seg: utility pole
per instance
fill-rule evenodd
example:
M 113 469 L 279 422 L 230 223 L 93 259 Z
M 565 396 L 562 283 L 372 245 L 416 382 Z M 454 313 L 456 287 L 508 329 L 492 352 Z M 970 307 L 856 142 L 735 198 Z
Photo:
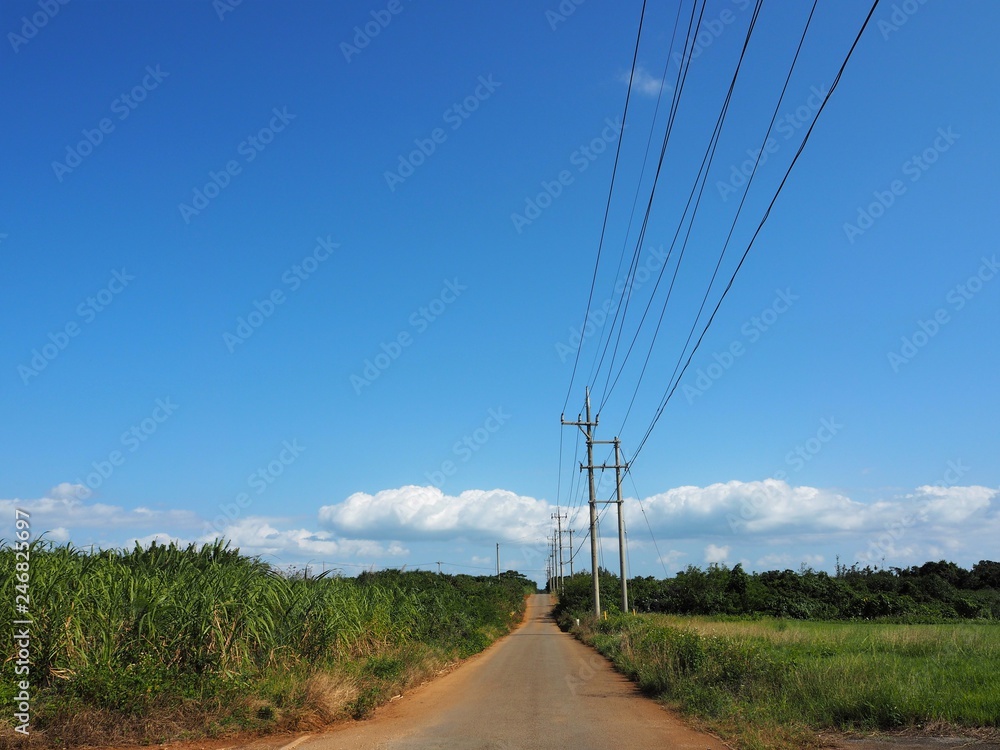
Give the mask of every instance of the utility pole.
M 615 453 L 615 462 L 617 498 L 620 568 L 622 601 L 622 614 L 628 614 L 628 602 L 625 539 L 623 511 L 623 500 L 621 480 L 621 470 L 628 467 L 622 465 L 620 453 L 620 440 L 616 437 L 614 441 Z
M 592 573 L 594 608 L 595 617 L 600 617 L 600 597 L 597 528 L 596 497 L 594 479 L 593 447 L 594 443 L 593 430 L 598 425 L 599 417 L 592 420 L 589 390 L 589 386 L 585 392 L 586 421 L 581 421 L 579 415 L 576 422 L 568 422 L 562 417 L 560 422 L 565 425 L 578 426 L 586 437 L 588 462 L 586 467 L 581 464 L 581 471 L 586 468 L 589 476 L 590 539 L 591 543 Z
M 441 573 L 441 568 L 442 562 L 440 561 L 436 561 L 436 563 L 438 567 L 438 575 L 442 574 Z
M 556 539 L 554 534 L 550 539 L 550 556 L 551 562 L 552 590 L 557 592 L 558 576 L 556 564 L 557 560 L 556 553 Z
M 552 514 L 552 518 L 557 519 L 557 535 L 558 555 L 557 566 L 560 592 L 562 591 L 564 583 L 563 578 L 564 565 L 563 560 L 563 550 L 562 537 L 561 520 L 566 517 L 565 514 L 558 514 Z
M 496 556 L 497 576 L 499 579 L 500 575 L 500 545 L 498 541 L 496 544 Z
M 593 441 L 599 444 L 613 444 L 615 452 L 615 463 L 611 466 L 604 464 L 593 468 L 604 470 L 614 468 L 616 473 L 616 501 L 618 508 L 618 530 L 621 586 L 622 600 L 622 612 L 627 614 L 628 610 L 627 575 L 626 566 L 625 540 L 623 510 L 623 499 L 621 481 L 621 469 L 628 469 L 628 465 L 621 462 L 620 439 L 616 437 L 611 441 Z
M 569 551 L 570 549 L 569 560 L 570 576 L 572 577 L 574 574 L 573 559 L 574 561 L 574 550 L 572 537 L 573 535 L 573 529 L 569 527 L 568 531 L 569 535 Z

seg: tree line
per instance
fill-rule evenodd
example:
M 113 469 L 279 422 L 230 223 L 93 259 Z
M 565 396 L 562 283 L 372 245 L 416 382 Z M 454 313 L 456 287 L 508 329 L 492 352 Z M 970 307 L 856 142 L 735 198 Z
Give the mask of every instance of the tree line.
M 935 621 L 961 619 L 1000 619 L 1000 562 L 983 560 L 966 569 L 946 560 L 909 567 L 836 566 L 835 574 L 804 567 L 797 571 L 789 569 L 747 573 L 742 566 L 711 565 L 705 570 L 691 565 L 671 578 L 639 577 L 629 579 L 629 607 L 635 611 L 691 615 L 734 616 L 770 616 L 780 618 L 832 620 L 845 619 L 896 619 L 902 621 Z M 566 578 L 558 607 L 560 612 L 586 611 L 592 604 L 590 572 Z M 621 609 L 615 593 L 620 590 L 619 577 L 601 568 L 602 604 L 610 611 Z

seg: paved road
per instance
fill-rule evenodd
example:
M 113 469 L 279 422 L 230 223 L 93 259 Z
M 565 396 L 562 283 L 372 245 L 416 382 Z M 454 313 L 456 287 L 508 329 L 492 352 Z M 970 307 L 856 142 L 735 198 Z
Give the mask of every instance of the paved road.
M 418 688 L 377 711 L 372 719 L 309 738 L 297 746 L 297 750 L 544 750 L 555 749 L 587 750 L 619 747 L 634 750 L 669 748 L 679 750 L 725 750 L 726 746 L 713 737 L 689 729 L 657 704 L 641 695 L 630 682 L 612 670 L 607 661 L 557 628 L 550 615 L 550 597 L 538 594 L 529 599 L 526 622 L 512 634 L 450 674 Z

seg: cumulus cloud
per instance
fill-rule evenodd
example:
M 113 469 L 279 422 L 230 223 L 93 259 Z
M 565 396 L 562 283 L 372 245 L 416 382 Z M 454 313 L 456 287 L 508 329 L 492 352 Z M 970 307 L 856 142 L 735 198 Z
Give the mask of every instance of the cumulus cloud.
M 819 566 L 837 554 L 849 560 L 910 564 L 968 554 L 988 554 L 1000 532 L 1000 491 L 990 487 L 926 485 L 908 491 L 890 490 L 879 501 L 859 502 L 841 492 L 770 479 L 677 487 L 644 499 L 626 498 L 625 514 L 633 545 L 652 565 L 675 566 L 681 561 L 729 562 L 745 558 L 757 568 Z M 494 541 L 510 544 L 526 567 L 544 570 L 545 536 L 550 531 L 555 504 L 505 490 L 469 490 L 449 496 L 436 487 L 404 486 L 371 494 L 360 492 L 318 508 L 314 524 L 263 515 L 238 517 L 209 526 L 209 520 L 192 511 L 130 508 L 91 501 L 78 485 L 57 485 L 41 498 L 0 500 L 0 512 L 12 517 L 15 507 L 30 511 L 35 536 L 45 531 L 51 540 L 79 545 L 126 546 L 155 542 L 202 543 L 222 537 L 249 554 L 275 557 L 280 562 L 353 559 L 361 563 L 394 564 L 412 553 L 409 547 L 448 559 L 449 543 L 464 538 L 491 551 Z M 656 556 L 648 546 L 647 521 L 658 540 L 670 539 L 670 550 Z M 495 558 L 480 550 L 472 565 L 487 568 L 495 564 Z M 613 534 L 606 543 L 616 544 Z
M 408 554 L 408 550 L 397 542 L 387 544 L 367 539 L 349 539 L 335 538 L 330 532 L 301 529 L 280 530 L 273 525 L 273 520 L 261 517 L 247 517 L 236 521 L 217 532 L 200 537 L 199 543 L 212 541 L 217 538 L 229 539 L 233 545 L 250 554 L 271 555 L 281 558 L 306 557 L 332 558 L 343 557 L 364 557 L 369 558 L 398 557 Z
M 193 528 L 199 520 L 194 512 L 178 510 L 152 510 L 142 506 L 130 509 L 120 506 L 88 501 L 91 491 L 83 485 L 62 483 L 52 488 L 44 497 L 32 499 L 0 499 L 0 512 L 13 517 L 14 509 L 19 508 L 32 514 L 32 527 L 37 535 L 45 531 L 52 532 L 52 541 L 64 541 L 73 530 L 81 528 L 110 530 L 135 528 L 142 529 L 154 525 L 168 525 Z
M 400 543 L 356 538 L 338 539 L 328 531 L 299 528 L 278 529 L 279 520 L 260 516 L 243 517 L 209 531 L 207 522 L 194 512 L 177 510 L 154 510 L 144 507 L 131 508 L 88 501 L 89 491 L 85 486 L 64 483 L 52 488 L 44 497 L 32 499 L 0 499 L 0 512 L 13 517 L 15 507 L 31 514 L 33 535 L 44 537 L 58 543 L 72 542 L 81 546 L 93 544 L 103 547 L 132 547 L 137 543 L 145 547 L 153 543 L 186 545 L 193 542 L 201 545 L 222 537 L 246 553 L 254 555 L 270 555 L 281 559 L 328 558 L 349 558 L 383 559 L 406 555 L 409 551 Z
M 838 492 L 806 486 L 791 486 L 785 481 L 767 479 L 762 481 L 717 483 L 705 487 L 683 486 L 646 498 L 643 502 L 647 517 L 654 529 L 691 536 L 739 532 L 753 534 L 814 533 L 836 534 L 872 532 L 909 514 L 946 524 L 961 524 L 976 514 L 985 514 L 997 497 L 998 490 L 985 487 L 920 487 L 913 493 L 868 503 L 858 502 Z M 626 502 L 627 517 L 639 522 L 641 511 L 637 501 L 629 498 Z
M 997 496 L 997 490 L 980 486 L 920 486 L 914 494 L 907 497 L 917 506 L 919 512 L 930 521 L 948 524 L 962 523 L 981 511 L 987 510 Z
M 397 489 L 384 490 L 375 494 L 355 493 L 342 502 L 321 507 L 318 515 L 321 524 L 344 535 L 363 535 L 380 539 L 447 539 L 463 536 L 507 540 L 538 536 L 540 532 L 547 530 L 554 507 L 545 501 L 503 490 L 467 490 L 456 496 L 445 495 L 439 488 L 408 485 Z
M 718 546 L 714 544 L 709 544 L 705 549 L 705 561 L 710 564 L 717 563 L 721 563 L 725 562 L 729 555 L 730 551 L 730 546 Z

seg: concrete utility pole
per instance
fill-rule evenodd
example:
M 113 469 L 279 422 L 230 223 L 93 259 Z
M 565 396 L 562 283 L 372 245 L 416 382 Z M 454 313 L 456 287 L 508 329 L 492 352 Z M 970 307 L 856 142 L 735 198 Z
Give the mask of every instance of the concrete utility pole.
M 612 441 L 593 441 L 599 444 L 613 444 L 615 452 L 615 465 L 609 465 L 603 464 L 593 468 L 604 470 L 614 468 L 616 473 L 616 501 L 618 508 L 618 525 L 620 570 L 622 601 L 622 612 L 627 614 L 628 610 L 627 575 L 626 566 L 625 537 L 623 511 L 623 499 L 621 481 L 621 469 L 628 469 L 628 464 L 623 464 L 621 460 L 620 441 L 616 436 Z
M 574 561 L 574 550 L 572 537 L 573 535 L 573 529 L 569 527 L 568 531 L 569 535 L 569 548 L 570 552 L 569 559 L 570 576 L 572 577 L 574 574 L 573 559 Z
M 600 618 L 600 597 L 597 528 L 596 497 L 594 479 L 593 447 L 594 443 L 593 430 L 598 425 L 599 417 L 592 420 L 589 390 L 589 386 L 585 393 L 586 421 L 580 421 L 579 414 L 576 422 L 568 422 L 561 418 L 562 425 L 578 426 L 586 437 L 588 462 L 586 467 L 581 464 L 581 471 L 586 468 L 589 476 L 589 494 L 590 528 L 594 612 L 596 617 Z
M 563 560 L 563 550 L 562 537 L 561 520 L 566 517 L 566 514 L 552 514 L 552 518 L 557 519 L 557 535 L 558 557 L 557 564 L 559 589 L 562 591 L 564 583 L 563 578 L 564 565 Z
M 498 541 L 496 544 L 496 555 L 497 575 L 498 579 L 500 576 L 500 545 Z
M 622 607 L 623 614 L 628 612 L 628 597 L 627 582 L 625 536 L 623 512 L 623 500 L 621 480 L 621 470 L 628 467 L 622 465 L 620 453 L 620 440 L 616 437 L 614 441 L 615 453 L 615 465 L 616 477 L 619 543 Z

